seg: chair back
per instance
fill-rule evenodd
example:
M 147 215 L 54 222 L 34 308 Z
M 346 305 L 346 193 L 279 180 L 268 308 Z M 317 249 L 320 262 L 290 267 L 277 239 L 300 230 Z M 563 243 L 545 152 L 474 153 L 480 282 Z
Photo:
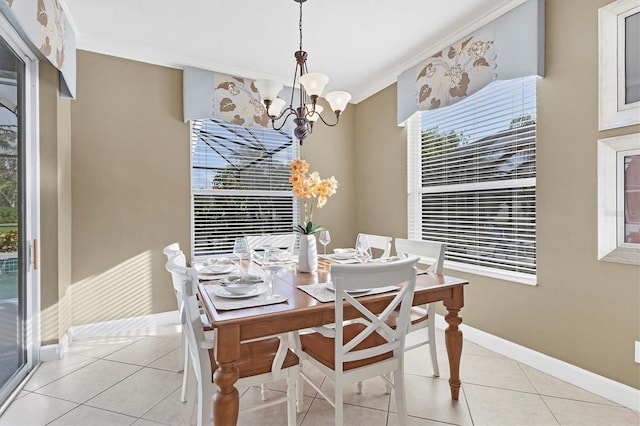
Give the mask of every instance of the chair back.
M 397 238 L 395 240 L 395 248 L 398 256 L 420 256 L 420 263 L 425 263 L 431 265 L 428 271 L 433 273 L 440 274 L 443 272 L 443 267 L 446 245 L 443 243 L 425 240 L 413 240 Z
M 168 258 L 176 253 L 181 251 L 180 248 L 179 244 L 176 242 L 168 245 L 164 247 L 163 252 L 167 257 Z
M 392 262 L 361 264 L 332 264 L 331 269 L 331 275 L 336 295 L 335 320 L 336 324 L 342 324 L 344 319 L 344 309 L 348 306 L 355 308 L 359 312 L 357 322 L 364 324 L 364 328 L 354 337 L 344 344 L 343 327 L 339 326 L 335 327 L 335 365 L 336 371 L 342 371 L 344 363 L 369 358 L 392 351 L 394 358 L 402 359 L 405 337 L 409 321 L 409 313 L 412 303 L 415 289 L 416 275 L 415 265 L 419 259 L 415 257 Z M 346 291 L 370 288 L 376 288 L 394 285 L 401 285 L 399 292 L 384 309 L 381 313 L 375 314 Z M 359 344 L 374 334 L 379 344 L 362 349 L 358 348 Z M 396 329 L 392 328 L 384 321 L 392 314 L 398 316 Z
M 276 247 L 288 251 L 293 255 L 296 241 L 296 233 L 288 233 L 286 234 L 273 234 L 251 235 L 247 235 L 246 238 L 249 250 L 251 252 L 262 249 L 267 246 Z
M 382 251 L 381 258 L 389 257 L 391 250 L 391 245 L 392 237 L 370 234 L 359 233 L 357 238 L 360 238 L 362 236 L 366 236 L 369 242 L 372 249 L 377 249 Z
M 181 302 L 181 295 L 182 277 L 176 272 L 182 272 L 183 274 L 186 267 L 186 257 L 182 251 L 178 251 L 169 256 L 167 261 L 165 267 L 172 277 L 174 291 L 178 300 L 179 306 Z
M 181 283 L 181 289 L 183 308 L 181 315 L 181 323 L 183 332 L 187 341 L 188 352 L 193 366 L 196 378 L 203 388 L 207 388 L 212 386 L 212 372 L 211 361 L 209 355 L 209 350 L 215 346 L 215 342 L 206 339 L 197 298 L 196 293 L 197 293 L 198 279 L 197 272 L 192 268 L 186 268 L 175 271 L 176 275 Z M 211 388 L 206 394 L 211 395 Z M 200 420 L 199 418 L 199 424 L 203 424 Z

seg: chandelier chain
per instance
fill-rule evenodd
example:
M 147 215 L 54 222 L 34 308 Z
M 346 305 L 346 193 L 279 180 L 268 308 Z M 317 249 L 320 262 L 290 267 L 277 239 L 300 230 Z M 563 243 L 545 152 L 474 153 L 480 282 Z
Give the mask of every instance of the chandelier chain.
M 302 29 L 302 1 L 300 1 L 299 23 L 299 36 L 300 40 L 299 49 L 301 52 L 303 49 L 302 36 L 303 38 Z

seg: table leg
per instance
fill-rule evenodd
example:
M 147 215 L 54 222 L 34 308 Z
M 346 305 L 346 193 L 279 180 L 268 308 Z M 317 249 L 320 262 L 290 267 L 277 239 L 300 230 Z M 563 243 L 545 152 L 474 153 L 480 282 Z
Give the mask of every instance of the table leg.
M 462 333 L 457 327 L 462 323 L 462 318 L 457 315 L 463 305 L 463 292 L 462 287 L 453 289 L 452 298 L 444 300 L 444 304 L 448 311 L 445 317 L 445 321 L 449 324 L 445 332 L 445 340 L 450 369 L 450 377 L 449 381 L 451 392 L 451 396 L 453 400 L 458 400 L 461 383 L 459 377 L 459 370 L 463 340 Z
M 239 376 L 237 367 L 235 367 L 234 362 L 240 355 L 240 335 L 238 327 L 226 327 L 217 329 L 216 359 L 218 368 L 215 370 L 213 377 L 218 389 L 213 398 L 213 417 L 214 425 L 218 426 L 237 425 L 239 403 L 239 394 L 237 390 L 234 386 Z

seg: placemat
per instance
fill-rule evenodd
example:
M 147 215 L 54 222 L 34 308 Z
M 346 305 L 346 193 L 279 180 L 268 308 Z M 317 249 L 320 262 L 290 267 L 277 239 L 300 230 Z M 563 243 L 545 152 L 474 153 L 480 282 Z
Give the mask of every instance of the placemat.
M 256 296 L 244 298 L 225 298 L 217 296 L 214 292 L 216 288 L 221 287 L 217 284 L 205 284 L 204 287 L 214 306 L 218 310 L 231 310 L 262 306 L 286 302 L 288 298 L 284 296 L 276 294 L 279 299 L 271 300 L 266 299 L 269 292 L 268 290 L 263 294 Z
M 327 288 L 327 283 L 316 283 L 318 284 L 300 285 L 296 288 L 303 291 L 323 303 L 335 301 L 335 291 L 331 290 Z M 352 296 L 357 297 L 365 296 L 389 292 L 398 290 L 398 286 L 388 286 L 377 288 L 362 293 L 352 294 Z

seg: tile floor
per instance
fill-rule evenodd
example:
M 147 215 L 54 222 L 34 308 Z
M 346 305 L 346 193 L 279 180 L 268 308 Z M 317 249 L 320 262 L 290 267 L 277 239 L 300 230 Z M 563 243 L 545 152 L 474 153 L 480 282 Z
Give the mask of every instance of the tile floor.
M 176 372 L 180 335 L 178 326 L 165 326 L 136 333 L 75 341 L 62 360 L 42 364 L 7 411 L 0 418 L 0 425 L 172 425 L 183 424 L 187 418 L 186 405 L 179 402 L 181 375 Z M 449 376 L 443 332 L 439 330 L 437 342 L 441 377 L 434 379 L 427 346 L 416 349 L 406 354 L 407 402 L 411 425 L 633 425 L 640 426 L 640 414 L 547 375 L 520 363 L 465 341 L 461 366 L 462 389 L 459 401 L 451 401 L 447 380 Z M 397 416 L 394 398 L 384 393 L 384 384 L 380 379 L 365 381 L 363 394 L 345 392 L 345 425 L 397 425 Z M 305 404 L 303 412 L 298 415 L 298 424 L 305 426 L 332 424 L 333 409 L 309 387 L 305 387 Z M 286 425 L 285 405 L 280 405 L 240 415 L 239 425 Z M 241 389 L 241 407 L 260 398 L 259 388 Z M 275 396 L 284 390 L 283 384 L 273 384 L 268 394 Z M 321 386 L 332 393 L 332 384 L 327 379 Z M 319 380 L 321 376 L 307 366 L 306 371 Z

